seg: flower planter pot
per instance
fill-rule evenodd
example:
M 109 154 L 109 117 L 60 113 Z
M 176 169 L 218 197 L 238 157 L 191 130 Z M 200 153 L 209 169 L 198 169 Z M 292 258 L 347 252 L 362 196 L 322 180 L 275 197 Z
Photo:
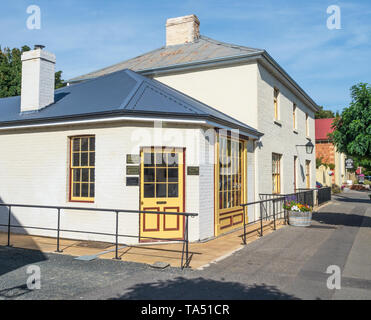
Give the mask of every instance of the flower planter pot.
M 311 211 L 307 212 L 303 212 L 289 211 L 288 214 L 289 219 L 289 223 L 291 226 L 306 227 L 310 226 L 311 224 L 312 217 L 312 213 Z

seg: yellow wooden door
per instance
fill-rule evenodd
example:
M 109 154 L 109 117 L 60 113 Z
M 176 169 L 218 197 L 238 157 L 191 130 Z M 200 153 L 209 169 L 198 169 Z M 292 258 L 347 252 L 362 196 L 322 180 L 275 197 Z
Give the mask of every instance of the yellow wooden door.
M 141 210 L 146 211 L 177 212 L 184 212 L 184 150 L 180 148 L 154 147 L 142 148 L 141 153 L 141 172 L 140 195 Z M 164 239 L 183 239 L 184 217 L 178 215 L 150 214 L 142 213 L 140 216 L 140 227 L 141 241 L 148 241 Z

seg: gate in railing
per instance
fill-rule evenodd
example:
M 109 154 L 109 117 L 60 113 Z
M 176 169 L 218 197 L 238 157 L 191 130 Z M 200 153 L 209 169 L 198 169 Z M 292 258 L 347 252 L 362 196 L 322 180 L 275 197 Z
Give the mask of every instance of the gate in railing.
M 19 228 L 55 231 L 56 233 L 56 252 L 63 252 L 60 249 L 60 233 L 65 232 L 111 236 L 116 240 L 113 242 L 115 246 L 115 259 L 119 260 L 121 259 L 118 254 L 119 241 L 119 237 L 137 238 L 140 239 L 146 238 L 151 240 L 162 241 L 174 241 L 183 243 L 181 261 L 181 268 L 189 267 L 189 264 L 192 257 L 189 253 L 189 217 L 194 217 L 199 215 L 195 213 L 188 213 L 148 211 L 117 209 L 105 209 L 97 208 L 75 207 L 49 206 L 39 205 L 9 204 L 0 203 L 0 206 L 8 207 L 8 224 L 0 224 L 0 226 L 7 227 L 7 245 L 10 246 L 11 242 L 11 228 Z M 185 219 L 185 224 L 183 236 L 183 239 L 172 239 L 148 237 L 144 237 L 139 235 L 121 234 L 119 232 L 119 215 L 122 214 L 162 214 L 183 216 Z M 61 227 L 61 216 L 62 210 L 70 210 L 93 211 L 103 212 L 115 214 L 115 233 L 107 233 L 90 231 L 62 229 Z M 33 226 L 17 225 L 11 225 L 11 219 L 12 213 L 11 211 L 12 207 L 34 208 L 43 209 L 55 209 L 57 216 L 57 224 L 56 228 L 50 228 Z

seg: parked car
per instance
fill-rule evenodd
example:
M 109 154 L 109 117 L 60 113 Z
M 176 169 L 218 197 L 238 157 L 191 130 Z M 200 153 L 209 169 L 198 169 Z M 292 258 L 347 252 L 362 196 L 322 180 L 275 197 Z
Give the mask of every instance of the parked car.
M 316 181 L 316 187 L 318 188 L 322 188 L 323 186 L 320 182 Z

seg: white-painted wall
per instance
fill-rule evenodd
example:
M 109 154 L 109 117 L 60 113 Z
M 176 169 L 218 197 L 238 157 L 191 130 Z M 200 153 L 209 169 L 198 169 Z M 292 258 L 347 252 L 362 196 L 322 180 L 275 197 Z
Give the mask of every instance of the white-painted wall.
M 197 99 L 247 124 L 264 133 L 260 143 L 257 143 L 256 154 L 249 159 L 249 163 L 255 162 L 254 170 L 250 167 L 247 172 L 255 172 L 254 186 L 255 200 L 257 200 L 260 193 L 272 193 L 272 152 L 282 154 L 281 170 L 282 174 L 282 179 L 281 193 L 293 193 L 294 167 L 294 155 L 298 156 L 297 163 L 297 188 L 306 188 L 306 182 L 301 173 L 305 173 L 305 160 L 311 160 L 311 187 L 315 187 L 315 151 L 312 155 L 306 154 L 305 147 L 296 147 L 296 145 L 305 145 L 310 137 L 313 144 L 315 140 L 314 131 L 314 111 L 297 95 L 275 76 L 259 63 L 255 61 L 247 64 L 177 73 L 156 76 L 155 79 L 164 83 Z M 279 103 L 279 123 L 274 123 L 273 91 L 275 86 L 280 90 Z M 294 101 L 297 105 L 296 119 L 297 125 L 297 131 L 293 131 L 293 116 L 292 111 Z M 309 137 L 306 136 L 305 127 L 305 113 L 309 114 Z M 254 200 L 251 194 L 251 181 L 248 181 L 249 202 Z
M 213 174 L 212 165 L 200 164 L 200 155 L 205 148 L 204 130 L 193 126 L 177 125 L 167 126 L 161 129 L 154 129 L 152 125 L 141 123 L 121 123 L 83 126 L 84 125 L 44 129 L 1 131 L 0 136 L 0 150 L 3 150 L 0 159 L 0 202 L 5 203 L 102 208 L 139 210 L 139 186 L 126 187 L 126 154 L 139 154 L 139 146 L 166 146 L 186 148 L 186 165 L 200 166 L 200 176 L 186 176 L 186 195 L 185 212 L 201 213 L 199 217 L 190 219 L 190 240 L 194 241 L 212 236 L 213 226 Z M 69 137 L 94 133 L 96 139 L 95 202 L 89 203 L 69 202 Z M 61 229 L 93 231 L 107 233 L 115 233 L 115 215 L 111 213 L 102 213 L 91 211 L 81 211 L 63 210 L 61 217 Z M 12 223 L 27 226 L 40 226 L 48 228 L 57 228 L 57 210 L 16 208 L 12 209 Z M 139 214 L 120 214 L 119 234 L 139 235 Z M 113 237 L 62 232 L 60 237 L 89 240 L 106 241 L 114 241 Z M 57 235 L 52 231 L 20 228 L 13 231 L 49 236 Z M 7 224 L 8 215 L 6 207 L 0 207 L 0 224 Z M 137 243 L 137 238 L 120 238 L 121 243 Z
M 263 131 L 264 135 L 257 149 L 257 155 L 258 159 L 257 163 L 259 175 L 258 180 L 258 188 L 260 193 L 272 193 L 272 153 L 277 153 L 282 155 L 281 162 L 281 193 L 290 193 L 294 192 L 294 156 L 298 156 L 297 163 L 297 188 L 306 188 L 305 176 L 302 175 L 302 169 L 305 174 L 305 160 L 311 160 L 311 187 L 315 187 L 315 151 L 311 154 L 306 154 L 306 147 L 296 145 L 305 145 L 310 137 L 313 144 L 315 140 L 314 131 L 314 112 L 301 102 L 296 95 L 263 67 L 260 64 L 258 70 L 258 116 L 259 130 Z M 278 100 L 279 112 L 279 119 L 276 123 L 274 120 L 274 107 L 273 102 L 274 88 L 278 88 L 280 92 Z M 296 116 L 297 129 L 294 132 L 293 119 L 293 105 L 294 101 L 297 105 Z M 309 114 L 309 137 L 306 136 L 305 113 Z
M 189 72 L 180 73 L 155 77 L 155 79 L 188 95 L 245 123 L 255 128 L 257 127 L 257 116 L 256 112 L 257 98 L 257 67 L 256 63 L 247 64 Z

